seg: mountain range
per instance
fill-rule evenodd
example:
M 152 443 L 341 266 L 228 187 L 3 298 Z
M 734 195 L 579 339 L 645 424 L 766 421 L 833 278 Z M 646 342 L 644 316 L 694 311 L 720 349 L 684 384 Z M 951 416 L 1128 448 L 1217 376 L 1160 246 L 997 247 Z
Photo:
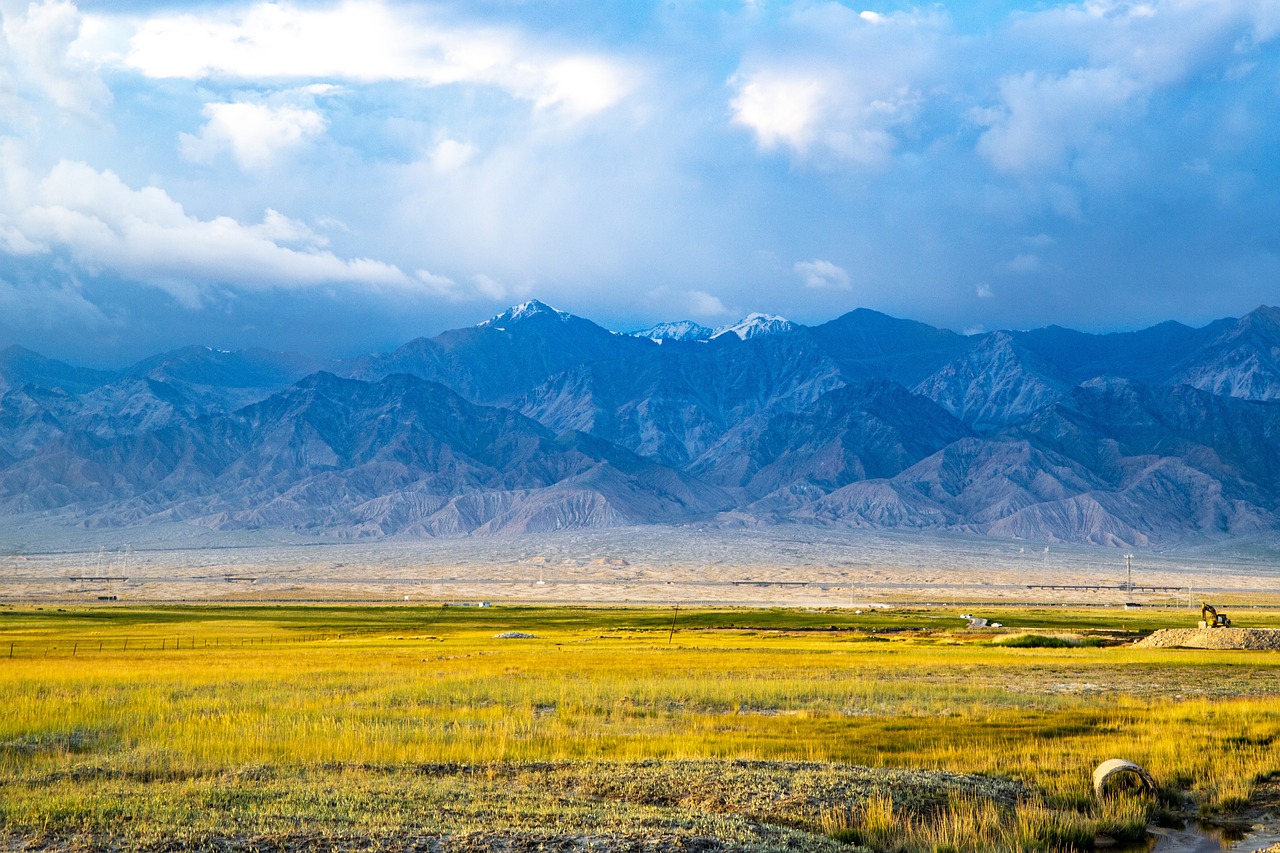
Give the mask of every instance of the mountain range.
M 327 537 L 458 536 L 643 524 L 760 525 L 793 523 L 871 528 L 942 530 L 1005 538 L 1137 546 L 1240 536 L 1280 528 L 1280 309 L 1267 307 L 1197 328 L 1169 322 L 1136 332 L 1095 335 L 1057 327 L 963 335 L 861 308 L 815 327 L 760 313 L 716 330 L 683 320 L 624 335 L 533 300 L 477 325 L 410 342 L 392 352 L 333 362 L 262 350 L 231 352 L 188 346 L 113 372 L 75 367 L 14 346 L 0 351 L 0 515 L 95 527 L 182 522 L 218 529 L 283 528 Z

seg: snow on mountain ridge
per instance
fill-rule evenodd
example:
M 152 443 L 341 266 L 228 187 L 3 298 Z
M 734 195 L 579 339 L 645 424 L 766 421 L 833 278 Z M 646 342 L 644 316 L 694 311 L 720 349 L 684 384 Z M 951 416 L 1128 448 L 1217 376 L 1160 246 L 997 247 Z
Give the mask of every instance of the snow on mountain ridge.
M 739 339 L 744 340 L 760 336 L 793 331 L 799 327 L 787 319 L 777 315 L 754 312 L 736 323 L 718 328 L 710 337 L 714 339 L 727 334 L 736 335 Z
M 634 337 L 647 338 L 656 341 L 668 340 L 689 341 L 707 341 L 716 331 L 690 320 L 679 320 L 659 323 L 646 329 L 630 333 Z
M 562 321 L 567 321 L 574 316 L 567 312 L 561 311 L 535 299 L 514 306 L 494 317 L 479 324 L 479 328 L 493 328 L 505 331 L 505 324 L 524 320 L 541 315 L 555 315 Z
M 652 340 L 707 341 L 730 333 L 743 340 L 759 336 L 792 331 L 800 327 L 783 317 L 776 315 L 754 312 L 734 323 L 712 329 L 690 320 L 684 320 L 663 322 L 646 329 L 630 333 L 634 337 L 648 338 Z

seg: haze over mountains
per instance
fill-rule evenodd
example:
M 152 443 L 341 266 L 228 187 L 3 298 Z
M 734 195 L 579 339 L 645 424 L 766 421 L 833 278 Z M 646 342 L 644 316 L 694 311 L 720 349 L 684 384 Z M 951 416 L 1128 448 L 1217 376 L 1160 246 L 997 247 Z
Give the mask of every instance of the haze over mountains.
M 408 342 L 394 352 L 327 364 L 266 350 L 227 352 L 196 347 L 165 353 L 118 372 L 77 368 L 13 346 L 0 352 L 0 515 L 96 527 L 180 521 L 217 529 L 280 528 L 336 537 L 480 535 L 654 523 L 725 525 L 809 524 L 871 528 L 950 530 L 979 535 L 1128 546 L 1244 535 L 1280 528 L 1280 309 L 1266 307 L 1198 329 L 1168 322 L 1139 332 L 1093 335 L 1056 327 L 966 336 L 861 308 L 814 328 L 759 314 L 717 331 L 684 320 L 625 335 L 532 301 L 478 325 Z

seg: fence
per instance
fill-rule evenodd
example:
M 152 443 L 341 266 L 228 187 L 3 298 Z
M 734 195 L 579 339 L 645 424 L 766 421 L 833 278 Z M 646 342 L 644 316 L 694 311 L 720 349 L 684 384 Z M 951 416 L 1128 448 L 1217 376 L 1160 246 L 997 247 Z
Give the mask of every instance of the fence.
M 78 657 L 111 653 L 135 653 L 246 649 L 285 646 L 348 639 L 363 633 L 356 631 L 331 634 L 310 634 L 291 636 L 204 637 L 179 634 L 68 640 L 43 639 L 0 640 L 0 659 L 64 657 Z

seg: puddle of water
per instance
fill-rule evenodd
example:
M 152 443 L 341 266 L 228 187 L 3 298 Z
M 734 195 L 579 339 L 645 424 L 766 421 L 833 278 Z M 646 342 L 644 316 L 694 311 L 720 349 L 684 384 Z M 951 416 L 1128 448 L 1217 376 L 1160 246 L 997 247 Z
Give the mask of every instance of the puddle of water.
M 1268 817 L 1241 836 L 1237 834 L 1226 834 L 1219 830 L 1192 824 L 1181 830 L 1153 827 L 1148 831 L 1149 839 L 1145 851 L 1149 853 L 1252 853 L 1280 843 L 1280 820 Z

